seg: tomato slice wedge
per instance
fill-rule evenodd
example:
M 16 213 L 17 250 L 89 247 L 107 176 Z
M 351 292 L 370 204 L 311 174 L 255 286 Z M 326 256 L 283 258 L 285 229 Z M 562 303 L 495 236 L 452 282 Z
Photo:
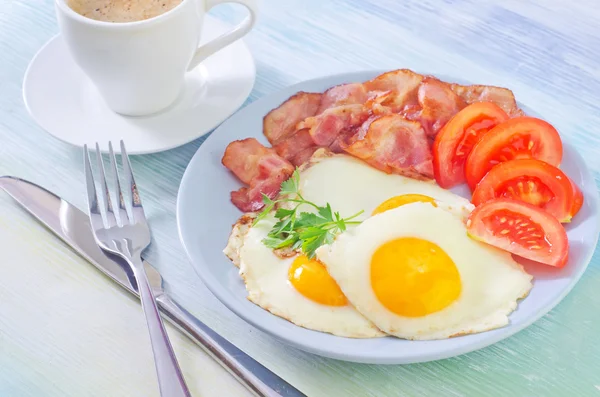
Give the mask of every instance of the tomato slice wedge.
M 573 198 L 572 205 L 570 213 L 571 217 L 573 217 L 578 213 L 581 208 L 583 204 L 584 200 L 582 192 L 576 184 L 571 180 L 571 184 L 573 189 Z
M 467 232 L 473 238 L 522 257 L 541 263 L 560 268 L 566 264 L 568 258 L 569 244 L 566 232 L 559 221 L 547 212 L 538 207 L 518 200 L 503 198 L 499 198 L 488 201 L 474 209 L 467 221 Z
M 465 176 L 470 189 L 474 190 L 477 184 L 493 166 L 499 163 L 514 159 L 520 159 L 533 158 L 541 160 L 554 166 L 558 166 L 562 158 L 562 144 L 559 134 L 553 126 L 545 121 L 533 117 L 521 116 L 501 123 L 486 134 L 475 144 L 465 163 Z
M 472 195 L 472 203 L 477 206 L 492 199 L 501 197 L 517 199 L 539 207 L 547 211 L 561 222 L 570 222 L 573 215 L 572 211 L 576 206 L 573 202 L 575 198 L 574 185 L 568 177 L 560 169 L 540 160 L 532 159 L 512 160 L 495 165 L 483 178 L 478 184 Z
M 497 125 L 509 119 L 508 115 L 496 104 L 489 102 L 477 102 L 464 108 L 449 120 L 436 136 L 433 146 L 433 164 L 435 179 L 440 186 L 446 189 L 459 184 L 465 182 L 464 169 L 465 161 L 475 143 L 486 133 Z

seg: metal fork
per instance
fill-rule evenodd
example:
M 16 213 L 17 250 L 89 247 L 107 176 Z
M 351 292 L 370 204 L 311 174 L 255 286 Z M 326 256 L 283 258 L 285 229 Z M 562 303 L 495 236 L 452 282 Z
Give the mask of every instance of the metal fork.
M 114 180 L 118 208 L 113 208 L 109 190 L 107 186 L 102 158 L 97 142 L 96 151 L 100 190 L 96 190 L 88 148 L 84 145 L 84 163 L 90 221 L 95 239 L 101 249 L 106 253 L 117 255 L 127 261 L 133 272 L 137 283 L 142 306 L 149 332 L 161 396 L 166 397 L 191 397 L 163 324 L 153 293 L 147 278 L 141 258 L 141 252 L 149 246 L 151 239 L 150 232 L 123 141 L 120 141 L 121 157 L 127 195 L 122 191 L 117 170 L 117 163 L 111 142 L 109 142 L 109 150 L 112 176 Z

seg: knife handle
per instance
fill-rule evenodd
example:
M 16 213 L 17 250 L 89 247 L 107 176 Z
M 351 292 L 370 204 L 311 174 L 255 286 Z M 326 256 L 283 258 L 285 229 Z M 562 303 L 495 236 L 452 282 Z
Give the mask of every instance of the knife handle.
M 232 375 L 249 389 L 255 396 L 262 397 L 299 397 L 305 395 L 255 360 L 246 354 L 198 320 L 186 310 L 166 295 L 164 294 L 157 297 L 156 299 L 164 315 L 180 330 L 197 343 L 214 359 L 219 363 Z

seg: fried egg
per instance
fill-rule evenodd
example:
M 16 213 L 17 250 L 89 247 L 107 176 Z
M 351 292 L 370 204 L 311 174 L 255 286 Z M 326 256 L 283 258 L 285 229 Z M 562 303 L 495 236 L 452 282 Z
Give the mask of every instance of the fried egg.
M 239 261 L 240 274 L 245 283 L 249 300 L 274 314 L 302 327 L 346 337 L 363 338 L 381 337 L 385 335 L 371 322 L 354 309 L 321 262 L 296 253 L 291 253 L 289 257 L 280 257 L 262 242 L 275 223 L 275 218 L 268 217 L 242 233 L 233 233 L 231 238 L 244 240 L 235 244 L 230 242 L 229 247 L 239 247 L 236 257 Z
M 339 235 L 332 244 L 319 247 L 316 254 L 352 305 L 384 332 L 404 339 L 423 340 L 440 339 L 494 329 L 508 324 L 508 315 L 517 308 L 517 300 L 526 296 L 532 287 L 532 277 L 506 252 L 469 238 L 461 217 L 431 203 L 413 202 L 375 214 L 359 225 Z
M 347 155 L 327 155 L 321 150 L 316 153 L 306 167 L 301 169 L 299 190 L 304 198 L 321 206 L 329 203 L 333 211 L 339 211 L 342 217 L 348 217 L 360 211 L 365 211 L 356 219 L 363 220 L 376 213 L 414 201 L 426 201 L 433 202 L 438 206 L 456 214 L 466 219 L 474 207 L 467 199 L 440 187 L 433 181 L 422 181 L 394 174 L 388 174 L 372 167 L 360 160 Z M 311 211 L 310 207 L 301 206 L 302 211 Z

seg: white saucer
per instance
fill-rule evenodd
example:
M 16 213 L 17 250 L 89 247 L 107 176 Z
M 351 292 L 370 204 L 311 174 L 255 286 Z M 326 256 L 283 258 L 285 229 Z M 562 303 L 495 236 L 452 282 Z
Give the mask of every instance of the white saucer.
M 256 72 L 252 55 L 243 41 L 239 40 L 210 57 L 186 76 L 185 88 L 180 96 L 170 108 L 151 116 L 143 117 L 129 117 L 116 114 L 107 107 L 94 85 L 73 61 L 60 34 L 45 44 L 33 58 L 25 74 L 23 89 L 25 105 L 33 119 L 50 134 L 63 141 L 76 146 L 99 143 L 103 151 L 108 150 L 108 141 L 117 142 L 124 138 L 129 154 L 145 154 L 168 150 L 187 143 L 211 131 L 241 106 L 247 98 L 253 88 Z M 210 40 L 230 29 L 228 25 L 206 15 L 202 43 Z

